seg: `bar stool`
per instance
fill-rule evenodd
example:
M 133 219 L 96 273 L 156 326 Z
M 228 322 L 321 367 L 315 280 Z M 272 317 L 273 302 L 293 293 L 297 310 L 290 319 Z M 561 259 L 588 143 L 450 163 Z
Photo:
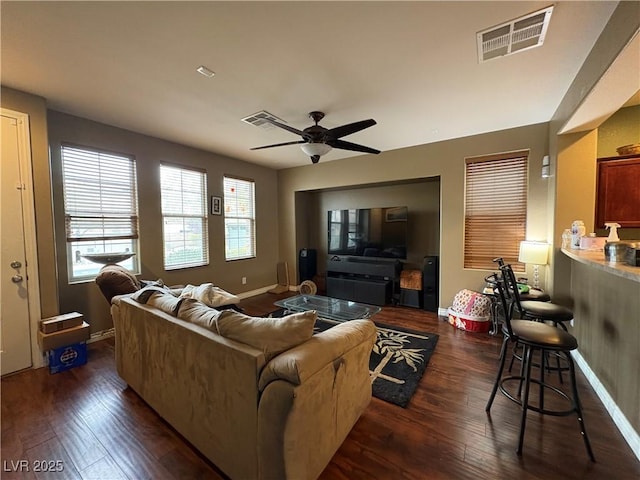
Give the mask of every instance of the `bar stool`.
M 574 317 L 572 310 L 561 305 L 546 301 L 523 300 L 523 295 L 519 293 L 516 278 L 510 264 L 504 264 L 500 267 L 506 287 L 506 295 L 511 298 L 511 310 L 515 306 L 519 313 L 521 319 L 528 319 L 543 322 L 550 321 L 556 326 L 568 331 L 564 322 L 571 321 Z
M 575 368 L 570 352 L 578 347 L 577 339 L 565 331 L 544 323 L 527 320 L 512 320 L 507 304 L 507 300 L 502 283 L 495 273 L 484 280 L 492 284 L 497 292 L 505 312 L 505 320 L 503 324 L 503 334 L 504 338 L 499 359 L 499 366 L 494 385 L 485 410 L 489 414 L 498 389 L 509 399 L 521 407 L 521 416 L 517 454 L 522 455 L 527 415 L 527 411 L 531 410 L 545 415 L 560 416 L 577 415 L 580 431 L 590 460 L 596 462 L 586 430 L 579 398 L 575 373 Z M 543 377 L 545 352 L 553 352 L 563 355 L 568 363 L 569 367 L 571 386 L 571 396 L 556 387 L 545 382 Z M 507 347 L 510 342 L 517 343 L 523 346 L 523 363 L 520 375 L 503 377 Z M 572 407 L 567 410 L 550 410 L 544 408 L 544 389 L 549 389 L 568 401 Z M 539 380 L 532 378 L 531 373 L 533 363 L 532 359 L 534 352 L 540 352 L 541 364 L 541 375 Z M 517 380 L 524 389 L 524 394 L 519 398 L 506 390 L 505 383 Z M 540 388 L 538 406 L 529 403 L 530 383 L 537 383 Z
M 522 300 L 522 296 L 519 292 L 515 275 L 510 264 L 504 264 L 500 266 L 505 296 L 508 300 L 510 311 L 512 318 L 514 307 L 518 311 L 520 319 L 541 322 L 550 322 L 556 327 L 562 328 L 565 332 L 568 331 L 565 322 L 571 321 L 574 317 L 572 309 L 550 302 L 546 302 L 527 300 L 529 301 Z M 561 366 L 560 361 L 562 356 L 556 354 L 552 354 L 555 358 L 555 367 L 550 366 L 548 361 L 546 367 L 548 371 L 557 371 L 560 383 L 563 383 L 562 372 L 568 370 L 568 366 Z M 508 370 L 511 371 L 514 359 L 522 360 L 522 356 L 516 352 L 517 344 L 514 347 L 514 353 Z
M 534 301 L 547 302 L 551 301 L 550 295 L 542 290 L 536 288 L 530 287 L 528 292 L 524 293 L 520 293 L 520 301 Z M 497 263 L 500 268 L 505 265 L 503 257 L 498 257 L 491 260 L 496 263 Z

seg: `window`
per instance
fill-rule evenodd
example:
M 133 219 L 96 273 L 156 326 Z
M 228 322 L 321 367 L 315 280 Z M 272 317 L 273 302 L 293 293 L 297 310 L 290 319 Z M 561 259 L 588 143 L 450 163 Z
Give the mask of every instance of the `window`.
M 526 230 L 527 186 L 527 171 L 528 151 L 517 152 L 486 157 L 479 157 L 466 160 L 464 268 L 495 269 L 493 258 L 501 257 L 517 271 L 524 271 L 524 265 L 518 262 L 519 242 L 525 240 Z
M 225 260 L 235 260 L 255 257 L 255 191 L 254 182 L 225 176 L 224 181 L 224 208 L 225 230 Z
M 166 165 L 161 165 L 161 197 L 163 221 L 164 267 L 167 270 L 207 265 L 209 261 L 208 250 L 208 230 L 206 182 L 206 172 Z
M 84 255 L 112 253 L 138 253 L 138 218 L 136 164 L 134 157 L 80 147 L 63 145 L 61 149 L 64 197 L 65 227 L 67 246 L 68 276 L 70 282 L 94 279 L 102 265 L 88 260 Z M 135 255 L 119 264 L 135 273 L 139 273 L 139 259 Z

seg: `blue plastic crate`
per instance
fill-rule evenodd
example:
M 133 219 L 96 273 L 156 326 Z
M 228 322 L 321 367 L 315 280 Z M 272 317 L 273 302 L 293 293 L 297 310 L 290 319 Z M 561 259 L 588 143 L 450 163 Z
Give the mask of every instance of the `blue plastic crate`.
M 53 374 L 61 372 L 87 363 L 87 351 L 86 342 L 79 343 L 73 344 L 48 351 L 48 356 L 50 373 Z

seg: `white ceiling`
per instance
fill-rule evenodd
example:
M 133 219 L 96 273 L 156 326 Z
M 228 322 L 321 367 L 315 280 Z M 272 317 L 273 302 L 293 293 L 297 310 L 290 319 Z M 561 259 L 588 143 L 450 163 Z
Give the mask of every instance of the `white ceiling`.
M 298 140 L 294 134 L 275 128 L 267 131 L 241 122 L 241 118 L 264 109 L 300 129 L 312 124 L 307 112 L 321 109 L 327 116 L 320 124 L 328 128 L 373 117 L 379 124 L 343 139 L 383 151 L 549 121 L 618 2 L 560 1 L 556 3 L 544 46 L 483 63 L 477 60 L 476 33 L 550 5 L 548 1 L 394 2 L 1 2 L 1 84 L 45 97 L 49 108 L 274 168 L 308 165 L 310 161 L 296 145 L 252 152 L 249 147 Z M 335 149 L 320 159 L 324 162 L 361 154 Z M 203 64 L 217 73 L 209 80 L 194 71 Z

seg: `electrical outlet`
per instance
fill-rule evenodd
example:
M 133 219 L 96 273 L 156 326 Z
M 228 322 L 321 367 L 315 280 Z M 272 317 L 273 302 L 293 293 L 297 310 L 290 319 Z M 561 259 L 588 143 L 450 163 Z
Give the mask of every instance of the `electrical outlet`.
M 246 277 L 242 277 L 241 281 L 243 285 L 245 285 L 247 281 Z

